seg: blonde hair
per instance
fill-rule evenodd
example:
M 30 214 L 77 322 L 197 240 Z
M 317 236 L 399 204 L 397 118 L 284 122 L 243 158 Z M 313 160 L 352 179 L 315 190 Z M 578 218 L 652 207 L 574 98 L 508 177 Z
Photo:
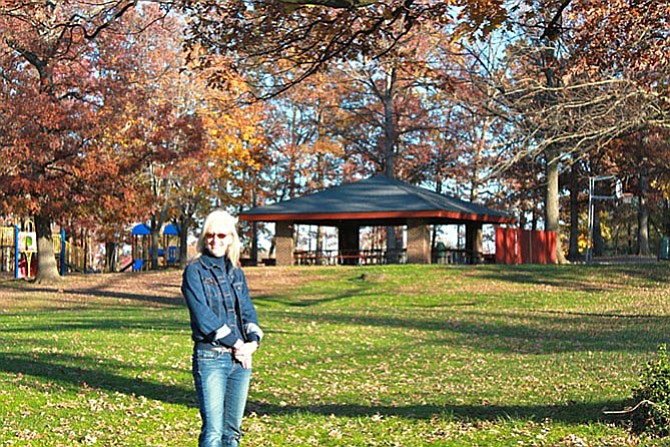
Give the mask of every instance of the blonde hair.
M 201 232 L 198 238 L 196 247 L 199 254 L 204 254 L 207 250 L 205 240 L 205 236 L 212 225 L 218 223 L 223 225 L 226 230 L 233 238 L 232 243 L 227 247 L 226 255 L 232 263 L 233 267 L 238 267 L 240 257 L 241 245 L 238 233 L 236 229 L 237 220 L 226 211 L 218 209 L 219 210 L 212 211 L 206 218 L 203 224 Z

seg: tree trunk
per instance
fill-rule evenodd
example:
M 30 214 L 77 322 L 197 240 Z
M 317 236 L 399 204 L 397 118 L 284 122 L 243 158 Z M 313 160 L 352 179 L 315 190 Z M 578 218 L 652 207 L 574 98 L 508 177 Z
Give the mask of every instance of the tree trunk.
M 105 244 L 105 257 L 106 271 L 111 273 L 116 271 L 116 264 L 117 258 L 116 253 L 117 243 L 112 241 L 106 241 Z
M 556 258 L 558 264 L 568 264 L 562 250 L 560 224 L 559 183 L 559 160 L 561 152 L 561 148 L 554 144 L 546 148 L 544 154 L 546 162 L 546 175 L 547 183 L 545 199 L 545 230 L 556 231 Z M 545 107 L 550 107 L 556 104 L 558 100 L 555 92 L 551 90 L 557 88 L 560 84 L 560 77 L 557 71 L 561 68 L 557 56 L 558 39 L 554 40 L 545 38 L 541 41 L 543 46 L 542 55 L 542 70 L 545 76 L 547 91 L 543 100 Z M 560 16 L 557 21 L 559 25 L 563 22 Z M 550 12 L 547 8 L 544 13 Z M 561 30 L 560 26 L 556 29 Z
M 619 245 L 621 234 L 621 225 L 617 225 L 614 230 L 613 234 L 613 238 L 614 244 L 613 251 L 615 255 L 619 255 L 620 254 L 619 249 L 620 251 Z
M 579 187 L 577 170 L 574 164 L 572 165 L 570 173 L 570 183 L 569 187 L 570 191 L 570 234 L 568 260 L 572 261 L 577 261 L 582 259 L 579 249 Z
M 163 223 L 163 219 L 159 218 L 158 219 L 155 215 L 151 217 L 150 224 L 150 233 L 151 231 L 150 240 L 150 248 L 151 270 L 159 270 L 159 258 L 158 251 L 160 243 L 160 230 Z
M 650 256 L 651 253 L 649 245 L 649 210 L 648 210 L 646 197 L 641 193 L 639 197 L 638 216 L 638 232 L 637 236 L 638 242 L 638 256 Z
M 51 231 L 51 219 L 37 214 L 34 219 L 36 229 L 38 254 L 37 255 L 37 273 L 35 278 L 37 283 L 51 283 L 59 281 L 61 278 L 59 274 L 53 248 L 53 239 Z
M 649 182 L 646 171 L 646 168 L 642 162 L 639 168 L 638 206 L 637 219 L 637 245 L 638 249 L 637 254 L 640 256 L 650 256 L 651 253 L 649 245 L 649 212 L 647 202 L 647 193 L 649 189 Z
M 557 263 L 562 264 L 568 263 L 563 253 L 561 245 L 561 237 L 559 217 L 559 169 L 558 150 L 552 148 L 547 150 L 545 154 L 546 160 L 546 176 L 547 182 L 545 204 L 545 229 L 549 231 L 556 231 L 556 255 Z
M 197 207 L 194 202 L 192 203 L 181 207 L 181 212 L 175 223 L 176 224 L 180 242 L 179 245 L 179 265 L 181 268 L 185 268 L 189 261 L 188 256 L 188 237 L 190 228 L 195 224 L 194 214 L 195 214 Z
M 181 268 L 185 268 L 188 262 L 188 232 L 189 228 L 187 219 L 182 219 L 178 229 L 180 244 L 179 265 Z
M 386 76 L 386 88 L 384 94 L 381 98 L 384 109 L 384 136 L 383 143 L 385 170 L 385 175 L 391 179 L 395 178 L 394 164 L 395 148 L 398 136 L 396 126 L 393 105 L 395 90 L 396 74 L 396 70 L 392 69 Z M 386 226 L 387 256 L 387 264 L 396 263 L 398 258 L 397 252 L 396 235 L 396 230 L 395 226 Z
M 316 258 L 316 262 L 319 266 L 321 263 L 321 258 L 324 251 L 325 239 L 325 234 L 322 226 L 317 225 L 316 230 L 316 241 L 315 246 L 316 254 L 315 252 Z

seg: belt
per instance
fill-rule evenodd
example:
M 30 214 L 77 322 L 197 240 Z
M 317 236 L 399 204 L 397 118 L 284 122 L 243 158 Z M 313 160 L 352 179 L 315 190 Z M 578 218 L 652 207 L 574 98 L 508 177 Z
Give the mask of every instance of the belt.
M 232 352 L 232 348 L 220 345 L 214 345 L 210 343 L 204 342 L 196 342 L 194 346 L 194 349 L 199 350 L 205 350 L 219 352 L 219 353 Z

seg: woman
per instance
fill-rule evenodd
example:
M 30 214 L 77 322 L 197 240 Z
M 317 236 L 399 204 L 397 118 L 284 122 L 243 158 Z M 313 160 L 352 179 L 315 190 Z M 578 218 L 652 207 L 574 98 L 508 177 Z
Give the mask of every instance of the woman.
M 241 423 L 246 403 L 251 374 L 252 358 L 264 334 L 259 326 L 255 309 L 250 298 L 245 277 L 239 266 L 240 242 L 235 226 L 236 220 L 225 211 L 217 210 L 207 216 L 197 243 L 199 256 L 187 266 L 183 274 L 182 291 L 189 310 L 194 347 L 193 356 L 193 374 L 202 421 L 198 447 L 238 447 L 241 435 Z

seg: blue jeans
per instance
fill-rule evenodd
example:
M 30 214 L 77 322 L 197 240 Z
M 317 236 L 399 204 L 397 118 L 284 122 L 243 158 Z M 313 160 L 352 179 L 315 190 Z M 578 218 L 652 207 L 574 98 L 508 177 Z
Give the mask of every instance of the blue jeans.
M 233 360 L 231 353 L 195 349 L 193 356 L 193 374 L 202 422 L 202 427 L 199 439 L 198 447 L 238 447 L 241 435 L 241 424 L 247 399 L 251 374 L 251 370 L 243 368 L 239 362 Z

